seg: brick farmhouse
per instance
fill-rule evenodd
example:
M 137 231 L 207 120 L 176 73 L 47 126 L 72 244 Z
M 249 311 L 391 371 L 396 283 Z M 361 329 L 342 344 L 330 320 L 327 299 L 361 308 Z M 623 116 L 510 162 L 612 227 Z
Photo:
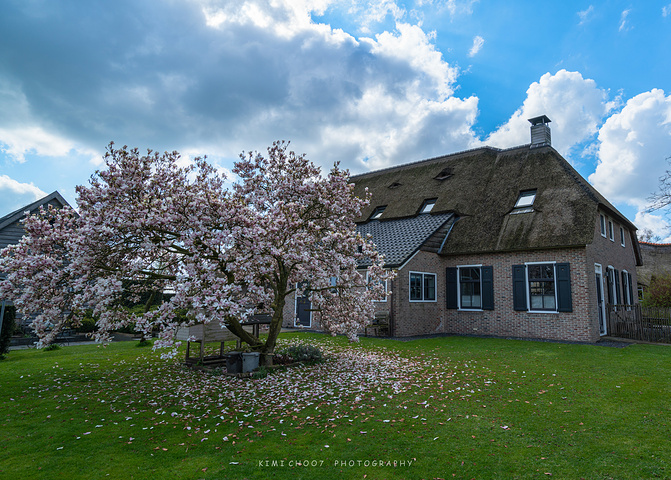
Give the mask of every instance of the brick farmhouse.
M 633 304 L 636 300 L 636 268 L 642 261 L 635 226 L 584 179 L 551 145 L 548 117 L 531 118 L 531 144 L 507 149 L 484 147 L 358 175 L 351 178 L 357 194 L 363 195 L 366 188 L 372 195 L 370 204 L 357 221 L 359 232 L 371 235 L 379 250 L 385 254 L 386 266 L 398 274 L 388 287 L 391 292 L 386 301 L 377 303 L 377 309 L 388 325 L 389 334 L 398 337 L 437 334 L 466 334 L 588 342 L 594 342 L 607 333 L 605 318 L 607 304 Z M 299 325 L 319 329 L 318 315 L 310 310 L 308 297 L 286 302 L 285 326 Z

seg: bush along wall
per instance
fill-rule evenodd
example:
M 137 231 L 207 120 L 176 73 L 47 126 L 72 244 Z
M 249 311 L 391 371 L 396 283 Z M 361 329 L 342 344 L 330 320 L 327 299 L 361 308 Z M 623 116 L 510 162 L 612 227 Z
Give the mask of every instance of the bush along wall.
M 5 358 L 5 357 L 9 351 L 10 342 L 16 326 L 15 319 L 15 306 L 5 306 L 4 317 L 2 323 L 2 328 L 0 332 L 0 360 Z

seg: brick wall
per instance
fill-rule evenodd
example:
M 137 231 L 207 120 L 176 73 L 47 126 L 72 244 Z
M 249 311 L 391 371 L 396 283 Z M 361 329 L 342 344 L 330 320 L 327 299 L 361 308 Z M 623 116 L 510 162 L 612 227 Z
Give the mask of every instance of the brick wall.
M 443 257 L 427 252 L 420 252 L 400 271 L 395 283 L 393 316 L 396 336 L 424 335 L 438 333 L 471 334 L 510 337 L 536 338 L 592 342 L 598 340 L 598 318 L 592 318 L 589 312 L 590 299 L 587 284 L 592 277 L 587 276 L 585 248 L 564 249 L 450 257 Z M 513 299 L 512 266 L 526 262 L 553 262 L 570 264 L 573 312 L 563 313 L 537 313 L 521 312 L 513 310 Z M 484 311 L 462 311 L 446 308 L 445 267 L 456 267 L 461 265 L 480 265 L 493 267 L 494 281 L 494 310 Z M 420 271 L 437 274 L 437 302 L 429 304 L 408 302 L 409 271 Z
M 598 215 L 595 224 L 593 244 L 584 247 L 501 253 L 441 257 L 435 253 L 420 251 L 397 272 L 397 277 L 389 284 L 392 293 L 387 302 L 376 304 L 376 310 L 390 311 L 394 335 L 400 337 L 427 335 L 439 333 L 468 334 L 589 342 L 597 342 L 600 336 L 595 275 L 595 263 L 601 264 L 605 273 L 607 266 L 631 273 L 634 287 L 636 283 L 635 255 L 628 231 L 625 232 L 625 247 L 620 246 L 619 224 L 614 221 L 614 242 L 601 236 Z M 569 263 L 570 267 L 572 302 L 572 312 L 548 313 L 534 313 L 513 310 L 513 294 L 512 267 L 529 262 L 546 262 Z M 480 311 L 462 311 L 446 308 L 446 268 L 464 265 L 493 266 L 494 298 L 494 310 Z M 409 276 L 411 272 L 436 273 L 436 302 L 409 302 Z M 287 298 L 284 326 L 293 326 L 294 310 L 294 298 Z M 313 315 L 312 328 L 319 329 L 318 316 Z

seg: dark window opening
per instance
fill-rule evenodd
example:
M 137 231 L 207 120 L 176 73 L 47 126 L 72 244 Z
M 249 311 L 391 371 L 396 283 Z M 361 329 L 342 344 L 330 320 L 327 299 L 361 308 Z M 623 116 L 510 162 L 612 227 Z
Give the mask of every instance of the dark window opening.
M 445 167 L 439 174 L 434 177 L 434 179 L 441 181 L 443 181 L 453 176 L 453 169 L 450 167 Z

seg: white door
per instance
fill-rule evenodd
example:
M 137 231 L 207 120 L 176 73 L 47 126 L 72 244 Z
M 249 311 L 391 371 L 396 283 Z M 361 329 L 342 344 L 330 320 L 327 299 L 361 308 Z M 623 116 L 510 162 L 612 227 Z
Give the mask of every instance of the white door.
M 605 307 L 604 294 L 602 271 L 602 266 L 597 264 L 595 267 L 596 291 L 597 295 L 597 300 L 599 320 L 600 331 L 600 335 L 607 335 L 607 327 Z

